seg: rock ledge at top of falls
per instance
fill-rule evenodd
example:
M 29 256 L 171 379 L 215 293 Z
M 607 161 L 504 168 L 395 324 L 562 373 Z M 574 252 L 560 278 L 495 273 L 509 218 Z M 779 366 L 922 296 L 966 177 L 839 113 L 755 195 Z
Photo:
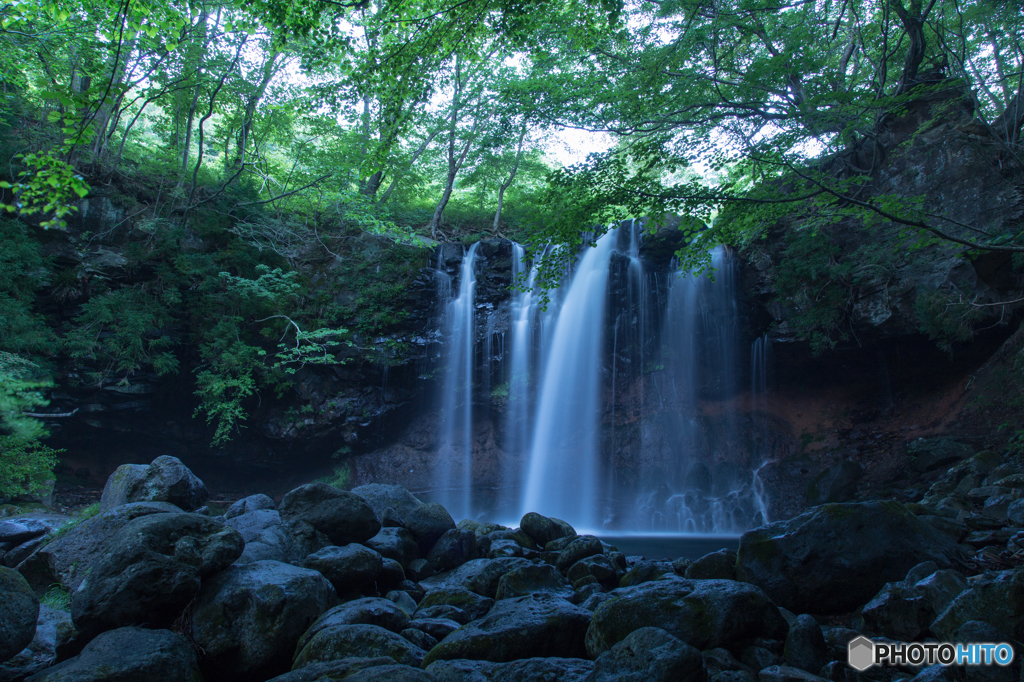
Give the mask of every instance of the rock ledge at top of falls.
M 757 585 L 778 605 L 797 613 L 835 613 L 848 612 L 872 598 L 885 583 L 903 579 L 911 568 L 923 562 L 932 561 L 940 568 L 962 568 L 966 560 L 956 542 L 918 518 L 901 503 L 889 502 L 828 504 L 813 508 L 791 520 L 778 522 L 747 532 L 741 537 L 737 563 L 737 579 Z

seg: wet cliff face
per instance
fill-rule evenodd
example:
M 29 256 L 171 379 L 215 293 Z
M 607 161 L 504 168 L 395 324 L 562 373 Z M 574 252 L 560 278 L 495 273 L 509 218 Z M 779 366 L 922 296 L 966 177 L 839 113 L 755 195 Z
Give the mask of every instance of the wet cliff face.
M 757 470 L 771 519 L 791 516 L 810 503 L 877 496 L 919 497 L 931 473 L 914 470 L 906 444 L 916 438 L 951 434 L 976 449 L 1005 447 L 1007 432 L 1000 424 L 1020 422 L 1013 405 L 1020 341 L 1009 338 L 1020 321 L 1015 307 L 985 305 L 1018 297 L 1024 282 L 1008 256 L 969 254 L 950 244 L 911 245 L 901 233 L 841 220 L 813 233 L 797 220 L 783 220 L 731 258 L 734 310 L 704 312 L 736 327 L 730 372 L 714 368 L 722 344 L 711 336 L 692 348 L 693 366 L 685 376 L 672 364 L 673 342 L 665 316 L 679 278 L 670 268 L 681 234 L 671 222 L 645 236 L 637 251 L 623 236 L 611 261 L 602 343 L 600 443 L 608 476 L 607 515 L 613 524 L 662 507 L 683 490 L 717 497 L 753 484 L 750 473 Z M 50 421 L 54 446 L 67 448 L 67 471 L 101 481 L 121 462 L 148 462 L 162 453 L 178 456 L 215 489 L 282 491 L 341 466 L 352 484 L 393 481 L 428 496 L 435 483 L 434 463 L 462 442 L 441 443 L 440 385 L 445 346 L 439 323 L 444 301 L 456 290 L 465 246 L 447 243 L 418 255 L 398 306 L 405 314 L 384 336 L 364 339 L 341 366 L 303 368 L 285 396 L 261 395 L 244 427 L 225 448 L 210 448 L 211 429 L 194 415 L 193 357 L 176 378 L 137 373 L 127 384 L 90 385 L 68 364 L 48 409 L 71 415 Z M 887 122 L 877 182 L 884 191 L 925 197 L 933 212 L 994 231 L 1023 214 L 1021 182 L 999 159 L 991 140 L 941 93 Z M 518 498 L 518 479 L 507 475 L 526 466 L 521 452 L 509 452 L 507 372 L 513 252 L 508 240 L 488 240 L 478 246 L 475 365 L 480 369 L 473 392 L 471 443 L 474 487 L 495 500 Z M 76 233 L 54 236 L 48 253 L 79 273 L 78 288 L 100 279 L 131 281 L 131 244 L 147 235 L 126 209 L 100 197 L 87 203 Z M 761 388 L 756 390 L 750 359 L 752 344 L 767 335 L 775 355 Z M 390 242 L 366 236 L 358 251 L 367 264 L 388 257 Z M 795 264 L 827 253 L 821 281 L 809 281 Z M 980 310 L 945 328 L 936 313 L 951 305 Z M 50 315 L 72 315 L 73 305 L 53 301 Z M 326 264 L 318 275 L 326 283 L 337 277 L 336 264 Z M 207 246 L 194 233 L 185 241 L 199 253 Z M 342 287 L 334 294 L 344 301 L 359 293 Z M 957 341 L 985 326 L 970 342 Z

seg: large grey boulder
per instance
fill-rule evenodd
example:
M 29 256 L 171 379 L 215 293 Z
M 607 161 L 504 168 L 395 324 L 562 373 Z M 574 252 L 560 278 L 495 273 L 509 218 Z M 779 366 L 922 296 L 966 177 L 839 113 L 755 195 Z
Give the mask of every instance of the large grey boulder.
M 178 458 L 170 456 L 159 456 L 148 465 L 126 464 L 121 466 L 107 479 L 100 503 L 100 511 L 108 511 L 119 505 L 131 502 L 156 501 L 167 502 L 189 512 L 201 508 L 209 497 L 209 493 L 202 481 L 195 476 Z
M 101 634 L 86 645 L 81 654 L 29 678 L 31 682 L 203 682 L 195 652 L 184 637 L 170 631 L 130 627 L 124 627 Z
M 675 577 L 640 584 L 635 587 L 618 589 L 596 609 L 586 637 L 587 651 L 590 656 L 595 657 L 608 650 L 636 629 L 648 626 L 661 628 L 689 645 L 702 650 L 718 647 L 730 647 L 741 641 L 753 638 L 782 639 L 787 631 L 787 624 L 777 608 L 761 590 L 753 585 L 727 580 L 686 581 Z
M 398 517 L 404 521 L 406 516 L 409 512 L 423 504 L 423 503 L 402 486 L 375 483 L 358 486 L 350 491 L 364 499 L 373 510 L 380 522 L 384 524 L 386 511 L 390 509 L 397 513 Z
M 342 547 L 332 546 L 326 547 L 306 557 L 303 561 L 303 566 L 319 572 L 324 575 L 341 595 L 353 590 L 361 590 L 372 585 L 382 571 L 383 565 L 382 556 L 375 551 L 357 543 L 353 543 Z
M 307 523 L 299 520 L 285 521 L 276 510 L 260 509 L 226 518 L 224 523 L 239 532 L 245 541 L 245 548 L 238 560 L 239 564 L 263 560 L 271 560 L 289 563 L 297 563 L 306 556 L 328 545 L 329 541 L 326 537 Z
M 285 495 L 278 507 L 281 516 L 286 519 L 298 519 L 308 523 L 317 530 L 323 533 L 336 545 L 345 545 L 353 542 L 360 543 L 370 539 L 380 531 L 381 525 L 371 507 L 360 497 L 320 482 L 316 482 L 301 486 Z
M 532 594 L 549 594 L 567 599 L 573 595 L 572 584 L 553 566 L 546 564 L 538 564 L 518 567 L 501 576 L 498 583 L 495 599 L 500 600 L 525 596 Z
M 27 647 L 0 666 L 0 682 L 16 682 L 38 673 L 54 665 L 57 660 L 57 648 L 68 641 L 74 634 L 74 627 L 69 613 L 41 604 L 34 637 Z
M 477 543 L 476 536 L 472 531 L 455 528 L 447 531 L 436 541 L 426 557 L 427 561 L 439 571 L 454 569 L 470 560 L 478 557 Z
M 419 667 L 425 652 L 401 636 L 376 625 L 360 624 L 337 624 L 324 627 L 306 641 L 296 655 L 293 666 L 293 670 L 315 663 L 332 661 L 352 657 L 366 657 L 389 656 L 399 664 Z
M 785 640 L 783 654 L 786 665 L 804 670 L 816 675 L 829 660 L 829 650 L 820 626 L 814 618 L 805 614 L 797 617 L 795 621 L 791 624 Z
M 42 591 L 54 583 L 59 583 L 66 589 L 73 592 L 78 588 L 88 571 L 104 554 L 107 541 L 132 520 L 148 515 L 160 513 L 181 513 L 180 508 L 166 502 L 138 502 L 124 504 L 79 523 L 57 539 L 50 542 L 37 550 L 17 567 L 35 589 Z
M 574 539 L 560 552 L 556 565 L 559 571 L 566 572 L 577 562 L 588 557 L 603 553 L 603 547 L 599 539 L 593 536 L 585 535 Z
M 585 655 L 584 639 L 590 620 L 590 612 L 552 595 L 541 594 L 497 601 L 485 618 L 474 621 L 450 634 L 429 652 L 424 660 L 426 666 L 435 660 L 458 659 L 478 659 L 500 662 L 526 658 L 554 656 L 558 657 L 581 658 Z
M 224 519 L 229 519 L 256 511 L 267 510 L 275 510 L 275 505 L 272 498 L 264 494 L 256 494 L 238 500 L 231 504 L 224 514 Z
M 410 563 L 419 557 L 419 550 L 418 545 L 411 532 L 404 528 L 396 527 L 384 527 L 377 534 L 362 544 L 378 552 L 385 557 L 396 561 L 408 570 Z
M 6 567 L 0 567 L 0 662 L 8 660 L 30 644 L 34 637 L 40 606 L 39 601 L 28 583 L 18 572 Z
M 607 651 L 600 655 L 595 662 L 592 682 L 703 682 L 706 678 L 701 652 L 661 629 L 653 627 L 644 627 L 634 631 Z
M 575 537 L 577 533 L 573 527 L 565 521 L 551 517 L 546 517 L 534 512 L 530 512 L 521 517 L 520 528 L 536 542 L 538 546 L 543 547 L 549 542 L 565 537 Z
M 334 607 L 322 615 L 303 633 L 294 647 L 296 651 L 303 649 L 320 631 L 335 625 L 355 625 L 359 624 L 379 626 L 396 634 L 409 627 L 410 617 L 393 602 L 384 598 L 366 597 L 346 602 Z
M 448 575 L 443 581 L 443 585 L 461 587 L 485 597 L 493 599 L 496 594 L 499 581 L 502 576 L 516 568 L 532 565 L 531 561 L 516 557 L 506 557 L 494 559 L 478 559 L 467 562 Z
M 404 526 L 411 532 L 419 547 L 420 552 L 424 555 L 428 554 L 438 540 L 448 531 L 456 528 L 456 524 L 447 510 L 441 505 L 437 503 L 426 503 L 412 509 L 403 515 Z
M 889 501 L 822 505 L 789 520 L 775 523 L 747 532 L 740 539 L 736 578 L 762 588 L 775 603 L 797 613 L 845 613 L 864 604 L 887 582 L 902 580 L 912 566 L 932 560 L 941 568 L 957 568 L 963 565 L 964 558 L 958 546 L 951 538 L 920 520 L 900 503 Z
M 480 595 L 465 588 L 454 586 L 444 586 L 432 589 L 425 594 L 419 603 L 416 616 L 421 618 L 440 617 L 450 618 L 464 624 L 485 616 L 493 606 L 495 600 Z
M 206 516 L 182 513 L 164 513 L 143 516 L 128 523 L 105 544 L 103 556 L 95 563 L 72 598 L 71 611 L 76 627 L 87 637 L 103 631 L 130 625 L 169 626 L 178 618 L 186 605 L 196 596 L 203 580 L 226 568 L 242 554 L 244 543 L 238 532 Z
M 317 572 L 274 561 L 260 561 L 230 567 L 211 578 L 202 588 L 191 611 L 191 638 L 202 650 L 201 668 L 206 679 L 247 681 L 266 678 L 288 672 L 297 642 L 305 631 L 337 601 L 335 591 L 326 579 Z
M 487 661 L 462 659 L 434 661 L 427 668 L 427 672 L 433 675 L 438 682 L 522 682 L 527 681 L 590 682 L 595 663 L 584 659 L 572 658 L 546 657 L 544 658 L 531 658 L 501 663 Z

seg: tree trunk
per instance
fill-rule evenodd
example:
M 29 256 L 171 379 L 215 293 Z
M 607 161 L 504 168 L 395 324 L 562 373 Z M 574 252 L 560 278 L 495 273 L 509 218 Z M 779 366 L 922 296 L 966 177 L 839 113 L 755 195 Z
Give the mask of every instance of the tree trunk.
M 527 130 L 524 122 L 517 144 L 516 156 L 508 177 L 499 187 L 496 212 L 494 217 L 493 230 L 496 234 L 499 231 L 500 221 L 503 205 L 504 194 L 511 185 L 516 175 L 521 158 L 525 138 Z

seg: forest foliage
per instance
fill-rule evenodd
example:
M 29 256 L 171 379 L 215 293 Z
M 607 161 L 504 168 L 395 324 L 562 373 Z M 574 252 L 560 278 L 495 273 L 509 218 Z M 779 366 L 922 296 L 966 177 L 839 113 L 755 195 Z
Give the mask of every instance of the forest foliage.
M 633 216 L 689 215 L 683 265 L 699 267 L 710 243 L 752 244 L 794 211 L 807 218 L 806 237 L 787 246 L 798 268 L 787 274 L 792 296 L 845 275 L 813 241 L 838 221 L 853 219 L 905 232 L 912 247 L 951 242 L 971 251 L 1024 252 L 1021 226 L 964 226 L 929 212 L 918 198 L 873 193 L 884 122 L 929 92 L 957 86 L 969 96 L 968 108 L 1008 168 L 1020 170 L 1024 95 L 1024 17 L 1015 4 L 991 0 L 511 0 L 170 0 L 12 0 L 0 6 L 0 156 L 4 157 L 0 262 L 0 408 L 3 430 L 33 439 L 40 432 L 31 418 L 60 362 L 89 383 L 129 382 L 135 373 L 193 373 L 199 408 L 221 443 L 241 425 L 260 390 L 286 387 L 294 370 L 312 363 L 339 363 L 360 349 L 368 353 L 403 316 L 396 304 L 429 245 L 472 233 L 513 237 L 537 250 L 547 243 L 579 246 L 618 220 Z M 132 233 L 124 252 L 128 277 L 115 280 L 45 255 L 57 232 L 83 251 L 108 238 L 74 227 L 85 198 L 112 197 L 128 208 Z M 615 145 L 570 168 L 559 167 L 545 153 L 555 132 L 566 127 L 612 134 Z M 826 347 L 835 341 L 828 305 L 813 307 L 804 332 Z M 363 252 L 367 234 L 390 242 L 394 250 L 369 272 Z M 549 284 L 574 251 L 563 248 L 546 259 Z

